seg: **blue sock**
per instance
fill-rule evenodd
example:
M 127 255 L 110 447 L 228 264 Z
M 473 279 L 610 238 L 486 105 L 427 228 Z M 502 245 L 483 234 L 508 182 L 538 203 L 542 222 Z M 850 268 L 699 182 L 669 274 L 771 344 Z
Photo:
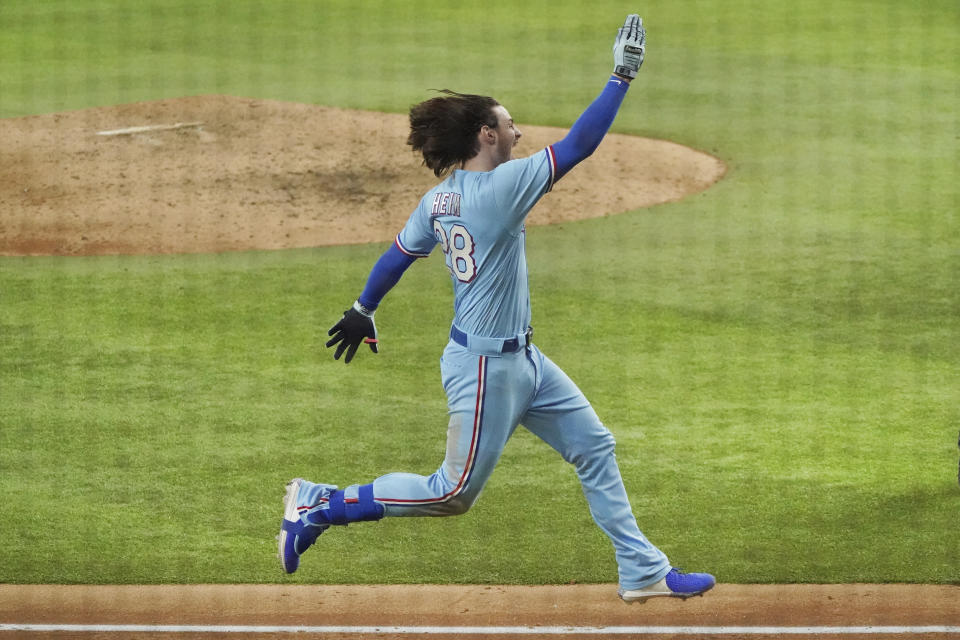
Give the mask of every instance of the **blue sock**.
M 347 498 L 347 493 L 351 488 L 335 491 L 330 495 L 327 509 L 315 509 L 307 513 L 306 519 L 309 523 L 317 525 L 345 525 L 351 522 L 364 521 L 375 521 L 383 518 L 384 507 L 375 501 L 373 495 L 373 484 L 368 484 L 357 487 L 357 498 Z

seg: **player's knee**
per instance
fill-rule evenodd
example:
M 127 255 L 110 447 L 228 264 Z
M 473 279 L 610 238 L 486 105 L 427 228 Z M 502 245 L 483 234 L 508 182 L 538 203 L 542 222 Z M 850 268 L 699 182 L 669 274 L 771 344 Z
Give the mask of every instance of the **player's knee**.
M 475 501 L 475 497 L 465 493 L 450 498 L 443 503 L 441 507 L 444 515 L 449 516 L 456 516 L 465 514 L 471 508 Z
M 604 434 L 600 439 L 602 441 L 601 446 L 606 449 L 611 453 L 613 453 L 616 447 L 616 443 L 615 438 L 609 430 L 605 429 Z
M 458 486 L 459 482 L 454 482 L 442 467 L 431 477 L 430 482 L 438 496 L 448 496 L 437 503 L 437 511 L 440 515 L 447 516 L 461 515 L 467 512 L 475 500 L 475 493 L 471 489 L 470 483 L 464 486 Z
M 472 506 L 475 501 L 464 496 L 458 496 L 458 497 L 451 499 L 448 503 L 451 515 L 464 515 Z
M 604 461 L 615 454 L 616 441 L 610 430 L 605 429 L 588 438 L 581 441 L 580 445 L 571 457 L 569 461 L 579 469 L 587 468 L 598 462 Z

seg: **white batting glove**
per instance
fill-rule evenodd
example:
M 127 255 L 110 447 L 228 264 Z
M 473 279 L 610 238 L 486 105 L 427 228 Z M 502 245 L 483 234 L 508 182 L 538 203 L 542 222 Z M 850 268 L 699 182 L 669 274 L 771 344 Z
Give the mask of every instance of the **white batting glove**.
M 645 30 L 642 23 L 642 19 L 636 14 L 629 14 L 626 19 L 623 26 L 619 29 L 613 47 L 614 65 L 614 73 L 631 78 L 635 78 L 644 59 L 645 51 Z

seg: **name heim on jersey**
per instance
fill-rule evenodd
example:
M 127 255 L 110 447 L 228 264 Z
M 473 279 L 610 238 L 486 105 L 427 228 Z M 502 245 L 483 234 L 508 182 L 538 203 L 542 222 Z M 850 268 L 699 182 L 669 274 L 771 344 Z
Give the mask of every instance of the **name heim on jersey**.
M 460 216 L 460 210 L 461 194 L 454 192 L 438 192 L 435 195 L 430 216 L 441 216 L 445 215 Z

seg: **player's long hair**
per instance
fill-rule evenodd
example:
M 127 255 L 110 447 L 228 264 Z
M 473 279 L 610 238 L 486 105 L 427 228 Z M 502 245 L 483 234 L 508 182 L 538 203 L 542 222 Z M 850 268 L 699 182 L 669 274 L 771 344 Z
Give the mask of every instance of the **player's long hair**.
M 444 96 L 431 98 L 410 108 L 410 132 L 407 142 L 416 152 L 422 152 L 424 164 L 438 177 L 457 165 L 475 156 L 480 150 L 477 134 L 484 125 L 495 129 L 498 123 L 493 108 L 499 104 L 495 99 L 485 96 L 458 93 L 448 90 L 441 90 Z

